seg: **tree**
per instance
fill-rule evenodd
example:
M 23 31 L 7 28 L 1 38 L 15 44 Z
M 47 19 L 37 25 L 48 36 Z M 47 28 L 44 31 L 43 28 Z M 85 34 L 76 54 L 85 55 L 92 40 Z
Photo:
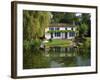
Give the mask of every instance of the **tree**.
M 86 24 L 88 28 L 87 35 L 86 36 L 90 37 L 91 35 L 91 22 L 90 17 L 92 16 L 88 13 L 82 13 L 81 23 L 85 23 Z
M 23 18 L 23 23 L 24 29 L 23 27 L 24 31 L 24 34 L 23 32 L 24 36 L 24 39 L 29 40 L 33 38 L 35 39 L 43 36 L 44 34 L 44 30 L 47 26 L 48 28 L 49 22 L 50 24 L 51 13 L 49 12 L 35 11 L 26 11 L 26 10 L 22 13 L 25 14 L 23 16 L 24 20 Z
M 52 19 L 52 23 L 63 23 L 74 24 L 75 26 L 75 21 L 77 18 L 75 15 L 75 13 L 71 13 L 61 12 L 52 12 L 53 18 Z
M 80 24 L 79 28 L 78 26 L 79 36 L 82 38 L 84 38 L 85 34 L 86 35 L 88 28 L 86 24 L 85 23 L 81 23 L 83 24 Z
M 24 45 L 23 43 L 24 47 L 25 48 L 29 49 L 31 46 L 29 45 L 34 45 L 35 48 L 39 48 L 40 42 L 40 40 L 41 42 L 40 37 L 43 37 L 45 32 L 46 31 L 44 31 L 46 27 L 48 27 L 49 24 L 51 19 L 51 13 L 50 12 L 38 11 L 32 11 L 24 10 L 23 13 L 23 37 Z
M 75 25 L 75 13 L 65 13 L 63 17 L 60 21 L 62 23 L 67 23 Z
M 60 20 L 64 18 L 65 13 L 63 12 L 52 12 L 53 18 L 51 19 L 51 23 L 60 23 Z

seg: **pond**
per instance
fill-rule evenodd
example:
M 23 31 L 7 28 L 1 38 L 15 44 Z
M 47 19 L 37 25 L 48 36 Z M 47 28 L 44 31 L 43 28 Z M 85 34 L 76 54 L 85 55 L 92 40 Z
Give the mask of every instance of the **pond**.
M 52 48 L 48 48 L 44 50 L 39 49 L 41 50 L 30 50 L 24 51 L 23 62 L 23 69 L 27 69 L 42 68 L 51 68 L 66 67 L 70 67 L 85 66 L 90 66 L 91 64 L 91 54 L 90 49 L 83 49 L 72 47 L 50 47 Z

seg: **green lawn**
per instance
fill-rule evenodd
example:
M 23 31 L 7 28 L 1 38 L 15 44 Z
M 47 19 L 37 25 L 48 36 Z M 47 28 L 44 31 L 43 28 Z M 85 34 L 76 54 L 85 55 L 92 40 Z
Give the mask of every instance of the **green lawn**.
M 62 39 L 53 39 L 53 40 L 46 43 L 45 44 L 46 47 L 50 47 L 57 46 L 64 47 L 68 46 L 72 44 L 72 40 Z

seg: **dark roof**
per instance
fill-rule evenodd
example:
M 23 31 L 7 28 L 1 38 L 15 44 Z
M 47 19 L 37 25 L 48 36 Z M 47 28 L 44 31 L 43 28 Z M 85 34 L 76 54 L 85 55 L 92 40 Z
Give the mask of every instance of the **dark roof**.
M 49 27 L 75 27 L 75 25 L 62 23 L 52 23 L 54 24 L 50 24 Z

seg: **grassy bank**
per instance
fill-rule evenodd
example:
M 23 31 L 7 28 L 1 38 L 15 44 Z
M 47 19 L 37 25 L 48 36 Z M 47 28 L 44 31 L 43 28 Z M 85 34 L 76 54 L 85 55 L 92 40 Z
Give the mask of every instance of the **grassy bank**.
M 60 39 L 53 39 L 53 40 L 46 43 L 45 44 L 46 47 L 54 47 L 55 46 L 64 47 L 68 46 L 72 44 L 72 41 L 71 40 L 63 39 L 64 40 Z

